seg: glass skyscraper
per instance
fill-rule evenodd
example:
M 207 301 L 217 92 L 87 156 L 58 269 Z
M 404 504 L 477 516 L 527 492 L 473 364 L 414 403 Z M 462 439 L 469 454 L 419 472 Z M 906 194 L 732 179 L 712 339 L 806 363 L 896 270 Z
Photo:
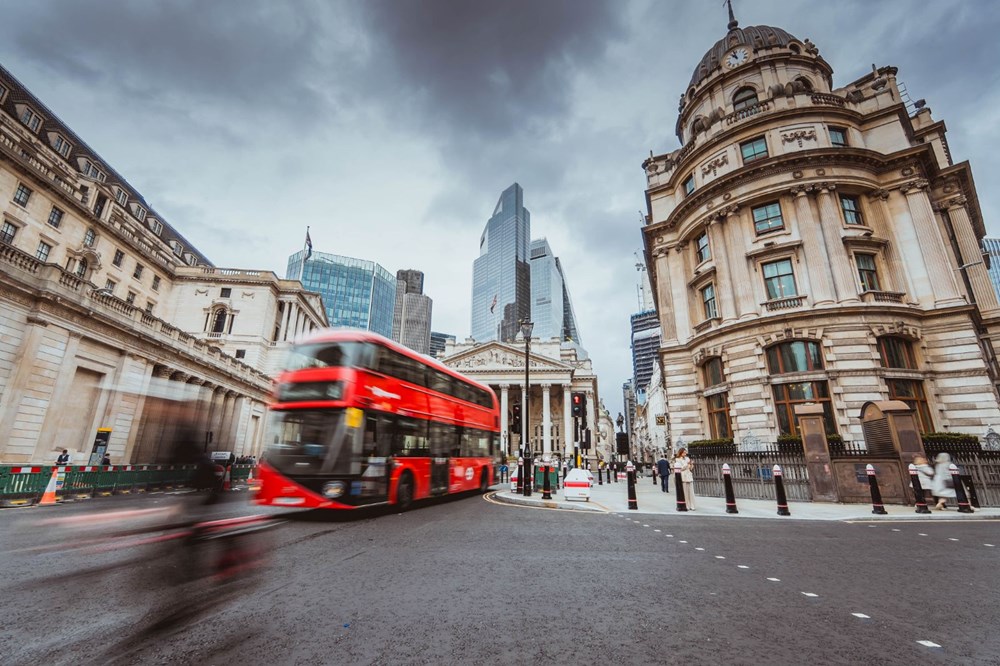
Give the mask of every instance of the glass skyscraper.
M 392 338 L 394 306 L 396 293 L 396 277 L 377 263 L 369 261 L 303 249 L 289 257 L 285 278 L 300 280 L 305 288 L 321 294 L 330 326 L 355 328 L 369 330 L 388 338 Z
M 494 211 L 487 223 L 480 240 L 480 256 L 474 261 L 471 318 L 471 336 L 478 341 L 500 340 L 505 341 L 513 340 L 519 330 L 519 319 L 532 317 L 530 301 L 531 297 L 529 255 L 530 225 L 530 213 L 523 205 L 523 189 L 515 182 L 501 194 Z
M 533 336 L 544 339 L 557 338 L 561 341 L 573 343 L 585 358 L 580 338 L 565 277 L 560 261 L 553 253 L 545 238 L 533 240 L 530 245 L 531 311 L 532 320 L 534 324 Z
M 989 267 L 988 272 L 992 285 L 1000 298 L 1000 238 L 983 237 L 982 242 L 983 250 L 989 255 Z
M 392 339 L 419 353 L 430 354 L 432 300 L 423 293 L 424 274 L 420 271 L 407 269 L 397 271 L 396 278 L 397 284 L 395 298 Z

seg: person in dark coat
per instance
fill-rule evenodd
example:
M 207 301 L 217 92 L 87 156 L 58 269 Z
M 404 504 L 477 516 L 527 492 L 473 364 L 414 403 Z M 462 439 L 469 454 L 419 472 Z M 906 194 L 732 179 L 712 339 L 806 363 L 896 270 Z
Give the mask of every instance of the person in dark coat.
M 669 483 L 668 483 L 671 471 L 670 466 L 670 462 L 662 455 L 656 463 L 656 469 L 660 476 L 661 486 L 661 490 L 666 493 L 669 492 Z

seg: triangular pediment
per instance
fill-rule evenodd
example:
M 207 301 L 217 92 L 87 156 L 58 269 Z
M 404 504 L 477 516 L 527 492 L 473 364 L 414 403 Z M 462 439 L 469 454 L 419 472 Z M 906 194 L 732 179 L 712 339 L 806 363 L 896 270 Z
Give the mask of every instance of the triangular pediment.
M 525 356 L 523 348 L 498 342 L 489 342 L 441 359 L 442 364 L 460 371 L 509 371 L 518 368 L 523 369 Z M 560 371 L 574 371 L 573 367 L 560 361 L 530 352 L 530 371 L 536 371 L 555 370 Z

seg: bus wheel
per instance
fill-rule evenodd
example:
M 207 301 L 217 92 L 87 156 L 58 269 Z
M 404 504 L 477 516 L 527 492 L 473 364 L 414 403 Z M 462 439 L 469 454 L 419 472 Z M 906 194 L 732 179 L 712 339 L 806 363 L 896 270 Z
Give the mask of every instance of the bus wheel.
M 480 493 L 484 494 L 488 491 L 489 485 L 489 474 L 487 469 L 483 468 L 481 472 Z
M 400 478 L 397 485 L 396 500 L 396 504 L 402 512 L 409 509 L 413 503 L 414 489 L 412 475 L 408 472 L 404 472 Z

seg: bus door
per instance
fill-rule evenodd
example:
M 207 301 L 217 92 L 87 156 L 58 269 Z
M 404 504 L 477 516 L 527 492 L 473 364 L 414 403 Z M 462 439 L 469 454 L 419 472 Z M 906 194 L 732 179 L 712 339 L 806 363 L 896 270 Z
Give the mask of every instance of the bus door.
M 443 424 L 431 423 L 430 428 L 431 481 L 430 486 L 430 495 L 438 495 L 447 494 L 449 489 L 450 463 L 451 440 L 454 434 L 452 427 Z
M 388 497 L 388 479 L 391 472 L 390 459 L 393 430 L 391 420 L 384 415 L 378 414 L 368 414 L 366 420 L 362 451 L 362 495 L 367 499 L 373 501 L 386 501 Z

